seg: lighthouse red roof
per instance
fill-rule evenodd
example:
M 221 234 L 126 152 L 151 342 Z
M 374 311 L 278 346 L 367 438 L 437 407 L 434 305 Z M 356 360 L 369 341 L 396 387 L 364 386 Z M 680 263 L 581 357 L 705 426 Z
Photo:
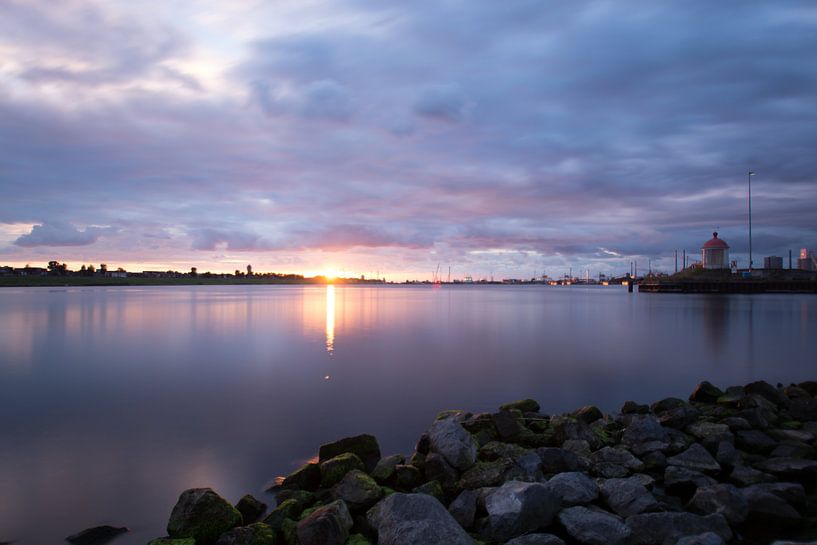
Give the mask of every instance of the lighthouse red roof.
M 702 249 L 730 249 L 729 245 L 723 240 L 718 238 L 718 233 L 713 231 L 713 238 L 709 240 L 703 245 Z

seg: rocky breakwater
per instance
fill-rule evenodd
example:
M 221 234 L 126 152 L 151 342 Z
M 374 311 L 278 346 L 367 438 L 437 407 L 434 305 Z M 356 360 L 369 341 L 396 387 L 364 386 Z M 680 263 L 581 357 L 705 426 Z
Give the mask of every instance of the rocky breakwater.
M 627 401 L 618 414 L 606 415 L 592 405 L 564 415 L 541 415 L 538 403 L 530 399 L 508 404 L 492 415 L 454 411 L 442 412 L 418 441 L 414 454 L 382 456 L 376 438 L 365 434 L 321 446 L 318 461 L 298 469 L 273 490 L 278 505 L 268 513 L 264 504 L 247 495 L 234 507 L 208 488 L 184 491 L 173 511 L 167 529 L 169 536 L 152 541 L 150 545 L 471 545 L 478 544 L 533 545 L 716 545 L 726 543 L 770 543 L 777 539 L 817 539 L 817 398 L 817 381 L 782 387 L 760 382 L 722 390 L 704 381 L 687 400 L 668 397 L 649 406 Z

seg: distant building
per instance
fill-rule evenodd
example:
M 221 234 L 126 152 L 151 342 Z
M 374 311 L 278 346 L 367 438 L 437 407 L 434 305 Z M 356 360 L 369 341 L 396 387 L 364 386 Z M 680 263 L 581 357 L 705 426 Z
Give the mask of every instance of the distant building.
M 764 269 L 783 269 L 783 258 L 778 256 L 768 256 L 764 258 Z
M 798 269 L 802 270 L 811 271 L 817 271 L 817 255 L 814 250 L 809 250 L 805 248 L 800 250 L 800 256 L 798 260 Z
M 718 232 L 713 232 L 713 238 L 707 241 L 702 247 L 702 267 L 705 269 L 729 269 L 729 245 L 723 240 L 718 238 Z

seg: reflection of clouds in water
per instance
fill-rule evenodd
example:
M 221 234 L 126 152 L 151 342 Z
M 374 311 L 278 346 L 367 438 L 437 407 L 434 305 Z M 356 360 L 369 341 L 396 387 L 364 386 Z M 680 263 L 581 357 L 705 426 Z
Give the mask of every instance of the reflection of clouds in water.
M 335 334 L 335 290 L 333 285 L 326 285 L 326 347 L 327 351 L 331 356 L 334 352 Z
M 703 298 L 702 312 L 706 338 L 711 349 L 715 356 L 720 356 L 724 348 L 726 342 L 727 328 L 727 322 L 730 306 L 730 300 L 728 296 L 708 295 Z

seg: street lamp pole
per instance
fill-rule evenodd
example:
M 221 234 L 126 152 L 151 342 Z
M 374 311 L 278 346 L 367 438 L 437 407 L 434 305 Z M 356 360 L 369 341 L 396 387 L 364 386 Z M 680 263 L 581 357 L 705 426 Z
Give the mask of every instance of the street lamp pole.
M 752 171 L 748 171 L 747 175 L 748 181 L 748 200 L 749 222 L 749 271 L 751 275 L 753 265 L 752 252 L 752 212 L 751 189 L 751 179 L 756 173 Z

